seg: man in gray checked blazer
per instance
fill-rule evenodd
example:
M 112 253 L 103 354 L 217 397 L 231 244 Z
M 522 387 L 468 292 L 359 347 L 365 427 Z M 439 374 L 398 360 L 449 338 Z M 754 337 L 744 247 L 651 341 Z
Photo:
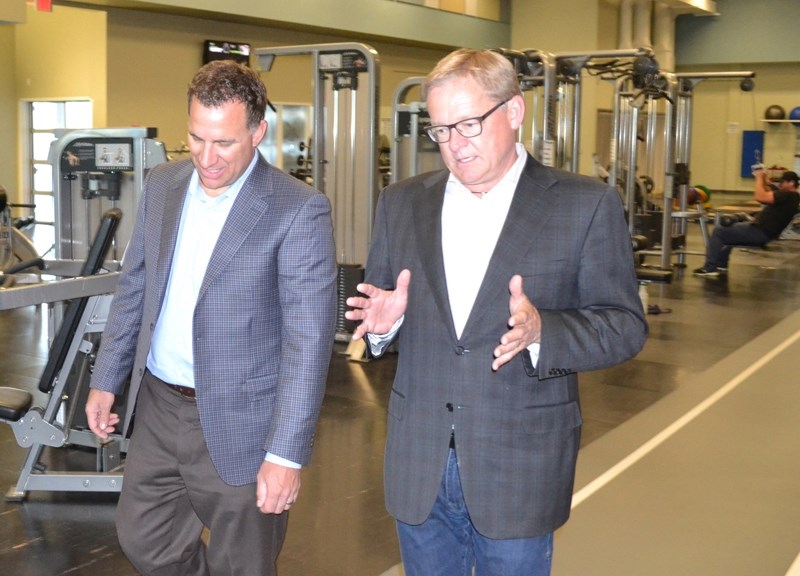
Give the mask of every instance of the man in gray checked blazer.
M 111 410 L 114 397 L 123 392 L 128 375 L 139 393 L 117 517 L 118 536 L 124 552 L 141 573 L 157 575 L 271 576 L 285 535 L 288 511 L 300 490 L 300 467 L 309 463 L 335 331 L 335 256 L 329 202 L 325 196 L 267 164 L 256 150 L 265 133 L 266 89 L 255 71 L 229 61 L 216 61 L 201 68 L 188 88 L 190 159 L 158 166 L 150 172 L 97 360 L 86 409 L 90 428 L 104 439 L 121 421 Z M 207 548 L 200 537 L 205 526 L 212 532 Z
M 448 170 L 417 176 L 387 188 L 379 199 L 362 296 L 348 298 L 348 319 L 361 321 L 353 338 L 367 336 L 370 348 L 377 356 L 397 337 L 400 357 L 390 399 L 385 464 L 385 496 L 388 509 L 396 519 L 406 576 L 449 576 L 484 575 L 549 575 L 554 530 L 568 519 L 581 426 L 577 372 L 612 366 L 636 355 L 646 341 L 647 327 L 637 289 L 631 245 L 618 192 L 595 180 L 545 167 L 528 155 L 515 139 L 526 110 L 511 63 L 494 52 L 462 49 L 444 58 L 428 76 L 423 88 L 432 125 L 426 131 L 438 145 Z

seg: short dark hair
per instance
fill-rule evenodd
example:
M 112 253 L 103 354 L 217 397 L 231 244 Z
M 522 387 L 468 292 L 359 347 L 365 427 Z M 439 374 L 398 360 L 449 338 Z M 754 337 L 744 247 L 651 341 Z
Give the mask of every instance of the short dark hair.
M 264 118 L 267 102 L 267 91 L 266 87 L 257 73 L 249 67 L 230 60 L 216 60 L 204 65 L 195 75 L 188 88 L 187 95 L 188 105 L 190 109 L 193 98 L 198 100 L 204 107 L 215 108 L 230 102 L 240 102 L 246 105 L 247 111 L 247 125 L 250 130 L 255 130 Z
M 785 171 L 781 177 L 781 181 L 793 182 L 796 187 L 798 186 L 800 178 L 799 178 L 797 173 L 793 171 Z

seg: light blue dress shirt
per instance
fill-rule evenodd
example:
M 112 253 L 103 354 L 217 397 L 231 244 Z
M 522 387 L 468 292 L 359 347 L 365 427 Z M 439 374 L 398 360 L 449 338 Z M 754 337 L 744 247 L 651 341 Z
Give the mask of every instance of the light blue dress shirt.
M 166 382 L 194 388 L 193 354 L 192 343 L 194 309 L 210 258 L 229 213 L 237 196 L 256 163 L 257 155 L 253 159 L 245 172 L 220 196 L 212 197 L 206 194 L 200 184 L 197 170 L 191 177 L 184 203 L 176 246 L 162 309 L 155 327 L 146 367 L 158 378 Z

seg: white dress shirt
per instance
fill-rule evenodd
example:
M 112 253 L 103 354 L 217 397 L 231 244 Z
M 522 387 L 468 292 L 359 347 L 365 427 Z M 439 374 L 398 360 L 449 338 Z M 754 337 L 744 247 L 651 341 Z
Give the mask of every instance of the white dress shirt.
M 470 314 L 507 216 L 521 174 L 527 159 L 527 154 L 522 144 L 516 144 L 517 160 L 500 182 L 480 197 L 473 194 L 451 173 L 446 186 L 441 220 L 442 228 L 442 249 L 449 302 L 457 336 L 460 337 Z M 402 317 L 386 335 L 367 334 L 373 351 L 379 355 L 383 348 L 402 325 Z M 533 365 L 537 364 L 540 345 L 535 342 L 528 347 Z

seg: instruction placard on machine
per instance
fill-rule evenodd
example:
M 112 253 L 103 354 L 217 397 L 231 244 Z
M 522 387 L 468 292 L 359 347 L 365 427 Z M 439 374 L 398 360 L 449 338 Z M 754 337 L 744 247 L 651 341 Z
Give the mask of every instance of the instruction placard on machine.
M 318 61 L 319 69 L 324 72 L 344 70 L 352 72 L 368 72 L 368 66 L 367 61 L 363 54 L 357 51 L 349 50 L 351 51 L 331 52 L 329 53 L 323 52 L 319 54 Z
M 133 170 L 133 138 L 123 138 L 83 138 L 70 143 L 68 147 L 64 149 L 61 159 L 61 172 L 129 171 Z

